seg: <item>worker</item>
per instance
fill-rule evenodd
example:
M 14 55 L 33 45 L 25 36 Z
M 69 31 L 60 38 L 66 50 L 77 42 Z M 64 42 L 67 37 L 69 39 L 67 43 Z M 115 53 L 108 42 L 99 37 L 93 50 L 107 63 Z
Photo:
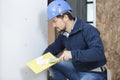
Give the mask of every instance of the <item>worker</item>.
M 53 43 L 52 43 L 45 49 L 44 54 L 48 52 L 50 52 L 54 55 L 56 56 L 57 55 L 61 52 L 63 53 L 58 57 L 60 61 L 60 62 L 54 65 L 48 69 L 52 78 L 52 80 L 106 80 L 106 70 L 104 66 L 106 63 L 106 58 L 104 54 L 104 48 L 100 35 L 100 33 L 97 28 L 87 23 L 86 23 L 79 18 L 77 17 L 73 17 L 72 12 L 72 10 L 70 6 L 66 1 L 62 0 L 54 0 L 49 4 L 47 9 L 48 21 L 51 21 L 52 25 L 59 33 L 59 34 Z

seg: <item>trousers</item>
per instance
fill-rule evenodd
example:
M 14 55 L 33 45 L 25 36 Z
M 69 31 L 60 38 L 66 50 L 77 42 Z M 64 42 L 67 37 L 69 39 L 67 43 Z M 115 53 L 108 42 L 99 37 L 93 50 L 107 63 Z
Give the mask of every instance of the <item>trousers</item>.
M 106 76 L 107 78 L 106 74 L 107 76 L 106 72 L 82 72 L 76 71 L 71 61 L 62 61 L 58 63 L 50 68 L 49 69 L 50 75 L 52 78 L 52 80 L 107 80 L 107 79 Z

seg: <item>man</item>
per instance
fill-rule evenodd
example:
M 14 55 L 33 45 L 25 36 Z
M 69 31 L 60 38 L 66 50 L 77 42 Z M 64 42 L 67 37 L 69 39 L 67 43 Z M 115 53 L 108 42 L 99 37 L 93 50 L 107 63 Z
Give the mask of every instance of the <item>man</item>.
M 68 80 L 66 79 L 73 80 L 106 80 L 106 70 L 104 67 L 104 66 L 106 63 L 106 58 L 105 58 L 103 45 L 101 40 L 99 31 L 94 27 L 84 22 L 77 17 L 75 19 L 72 15 L 72 10 L 70 6 L 66 1 L 62 0 L 53 0 L 48 6 L 48 20 L 52 22 L 52 26 L 60 33 L 54 42 L 50 45 L 48 47 L 44 52 L 45 53 L 50 52 L 54 55 L 58 55 L 61 51 L 62 53 L 63 54 L 59 57 L 60 61 L 59 63 L 53 66 L 49 69 L 51 75 L 53 79 L 54 80 Z

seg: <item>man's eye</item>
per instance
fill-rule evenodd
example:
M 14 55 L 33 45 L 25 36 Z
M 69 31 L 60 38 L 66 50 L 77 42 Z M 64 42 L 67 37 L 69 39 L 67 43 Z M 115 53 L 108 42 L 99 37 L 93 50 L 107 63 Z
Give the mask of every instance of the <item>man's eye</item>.
M 53 20 L 54 23 L 57 21 Z

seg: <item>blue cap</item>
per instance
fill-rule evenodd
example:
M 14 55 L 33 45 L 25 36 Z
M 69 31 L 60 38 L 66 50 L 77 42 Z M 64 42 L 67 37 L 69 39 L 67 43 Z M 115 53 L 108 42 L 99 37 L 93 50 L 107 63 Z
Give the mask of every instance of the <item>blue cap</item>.
M 60 15 L 62 13 L 72 10 L 70 6 L 66 1 L 62 0 L 55 0 L 51 2 L 48 6 L 47 10 L 48 20 L 50 20 L 58 15 Z

